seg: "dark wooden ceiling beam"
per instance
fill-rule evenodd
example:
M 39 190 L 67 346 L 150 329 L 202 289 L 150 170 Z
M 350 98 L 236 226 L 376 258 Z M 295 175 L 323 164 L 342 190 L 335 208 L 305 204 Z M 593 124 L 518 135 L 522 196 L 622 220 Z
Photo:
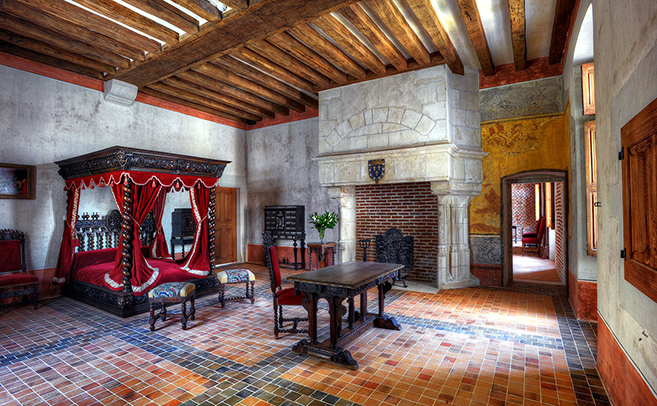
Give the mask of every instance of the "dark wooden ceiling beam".
M 303 105 L 288 98 L 268 88 L 243 77 L 223 67 L 211 62 L 193 68 L 196 71 L 228 85 L 244 91 L 254 96 L 251 97 L 263 98 L 262 102 L 272 103 L 270 109 L 280 114 L 285 114 L 285 111 L 291 108 L 302 111 L 304 110 Z
M 198 32 L 199 28 L 198 21 L 188 14 L 177 8 L 162 0 L 122 0 L 125 2 L 137 8 L 163 20 L 183 30 L 187 33 L 193 33 Z
M 416 61 L 421 65 L 430 63 L 430 55 L 424 45 L 415 32 L 408 23 L 403 15 L 392 0 L 370 0 L 367 3 L 392 32 Z
M 181 98 L 145 87 L 140 89 L 139 92 L 140 93 L 154 97 L 171 103 L 196 110 L 216 116 L 231 120 L 240 123 L 247 124 L 248 120 L 238 116 L 214 109 L 208 107 L 197 103 L 191 102 Z
M 205 106 L 209 108 L 247 120 L 258 121 L 262 120 L 262 117 L 236 109 L 208 98 L 197 95 L 193 93 L 182 90 L 160 82 L 148 85 L 148 88 L 195 104 Z
M 252 105 L 241 100 L 210 90 L 204 86 L 184 80 L 178 77 L 171 77 L 160 82 L 170 86 L 211 99 L 236 109 L 243 110 L 252 114 L 268 118 L 275 118 L 275 113 L 266 109 Z
M 338 47 L 329 41 L 313 28 L 307 24 L 301 24 L 289 30 L 289 33 L 313 49 L 316 49 L 319 53 L 324 55 L 328 59 L 337 67 L 346 73 L 358 79 L 362 79 L 366 77 L 366 70 L 363 68 Z
M 66 35 L 88 44 L 92 44 L 96 47 L 117 55 L 121 55 L 131 59 L 137 59 L 141 57 L 141 50 L 99 33 L 92 31 L 87 28 L 77 24 L 72 23 L 52 15 L 45 14 L 18 1 L 14 0 L 5 0 L 1 11 L 24 21 L 29 21 L 34 24 L 62 35 Z
M 263 40 L 249 44 L 248 49 L 257 53 L 263 57 L 279 65 L 289 71 L 310 82 L 315 86 L 322 87 L 330 85 L 329 78 L 319 73 L 292 56 L 283 51 L 267 41 Z
M 223 19 L 223 16 L 219 9 L 207 0 L 171 0 L 175 3 L 183 7 L 202 18 L 212 23 L 220 21 Z
M 38 53 L 56 58 L 97 71 L 106 72 L 110 78 L 116 73 L 116 67 L 105 63 L 100 62 L 67 50 L 61 49 L 40 41 L 35 40 L 2 30 L 0 30 L 0 41 L 33 51 Z
M 0 41 L 0 52 L 20 57 L 28 60 L 35 61 L 39 63 L 82 75 L 86 77 L 102 80 L 104 77 L 102 73 L 64 60 L 39 53 L 8 43 Z
M 114 20 L 127 25 L 142 32 L 167 43 L 175 43 L 179 41 L 179 36 L 177 32 L 166 27 L 122 5 L 111 0 L 78 0 L 75 2 Z
M 286 52 L 321 74 L 342 85 L 347 82 L 347 75 L 341 71 L 330 62 L 313 50 L 286 32 L 282 32 L 271 36 L 266 40 Z
M 212 61 L 213 64 L 217 64 L 243 77 L 283 95 L 290 99 L 284 104 L 289 106 L 293 110 L 301 112 L 306 109 L 302 106 L 307 106 L 318 109 L 318 100 L 295 88 L 283 82 L 278 79 L 248 65 L 239 60 L 229 56 L 224 56 Z M 299 103 L 297 104 L 291 104 L 292 101 Z
M 229 7 L 238 11 L 242 11 L 246 10 L 249 6 L 249 1 L 247 0 L 221 0 L 221 2 Z
M 143 51 L 154 52 L 160 49 L 159 43 L 118 24 L 89 12 L 81 8 L 62 1 L 38 0 L 20 0 L 20 2 L 30 7 L 36 8 L 45 13 L 48 13 L 69 22 L 86 27 L 93 27 L 95 31 L 104 35 L 110 38 L 120 38 L 122 42 L 140 50 L 143 56 Z
M 80 41 L 57 32 L 5 14 L 0 14 L 0 28 L 27 38 L 40 41 L 46 44 L 78 54 L 93 60 L 117 67 L 122 68 L 126 68 L 130 66 L 130 60 L 105 50 L 100 50 L 87 43 Z
M 473 44 L 484 75 L 489 76 L 495 74 L 495 68 L 485 34 L 477 6 L 475 0 L 457 0 L 461 13 L 463 17 L 469 34 Z
M 354 57 L 363 65 L 376 74 L 383 74 L 387 71 L 384 63 L 346 27 L 332 15 L 325 15 L 313 21 L 313 24 L 319 28 L 327 35 L 331 38 L 343 49 Z
M 557 64 L 562 63 L 572 19 L 575 13 L 575 7 L 578 2 L 577 0 L 557 0 L 554 22 L 553 23 L 548 62 L 551 64 Z
M 118 79 L 140 86 L 160 80 L 166 77 L 174 75 L 195 65 L 199 65 L 234 51 L 246 44 L 263 39 L 274 33 L 283 31 L 293 26 L 310 20 L 343 6 L 356 0 L 279 0 L 277 1 L 265 1 L 251 6 L 244 12 L 236 15 L 201 31 L 189 39 L 171 47 L 159 55 L 141 63 L 126 72 L 120 73 Z
M 263 71 L 275 77 L 300 89 L 313 93 L 315 92 L 312 83 L 303 79 L 277 64 L 246 48 L 244 48 L 233 51 L 230 55 Z
M 366 79 L 357 79 L 350 76 L 348 84 L 352 84 L 374 79 L 391 76 L 401 73 L 422 69 L 439 65 L 445 64 L 445 61 L 443 57 L 439 52 L 434 52 L 436 53 L 431 54 L 431 58 L 429 64 L 421 65 L 415 60 L 411 60 L 408 64 L 406 70 L 402 71 L 397 70 L 394 66 L 390 65 L 386 67 L 386 72 L 382 75 L 375 74 L 374 72 L 368 71 Z M 338 87 L 337 85 L 328 88 Z M 328 90 L 326 89 L 319 89 L 322 90 Z
M 202 86 L 206 86 L 210 90 L 230 96 L 264 109 L 280 114 L 289 114 L 289 110 L 286 106 L 282 106 L 253 94 L 242 89 L 222 81 L 222 75 L 217 73 L 220 68 L 207 63 L 196 67 L 192 70 L 181 72 L 178 76 L 188 81 Z
M 464 75 L 464 65 L 449 36 L 439 19 L 437 14 L 432 5 L 430 0 L 408 0 L 408 4 L 431 38 L 434 44 L 445 59 L 446 63 L 450 69 L 452 73 Z M 399 0 L 403 3 L 407 0 Z
M 397 70 L 405 70 L 407 67 L 407 61 L 404 56 L 394 45 L 381 30 L 367 13 L 357 4 L 340 9 L 340 14 L 352 23 L 374 46 Z
M 525 4 L 525 0 L 509 0 L 510 21 L 512 42 L 514 56 L 514 60 L 516 71 L 521 71 L 527 68 L 526 34 Z

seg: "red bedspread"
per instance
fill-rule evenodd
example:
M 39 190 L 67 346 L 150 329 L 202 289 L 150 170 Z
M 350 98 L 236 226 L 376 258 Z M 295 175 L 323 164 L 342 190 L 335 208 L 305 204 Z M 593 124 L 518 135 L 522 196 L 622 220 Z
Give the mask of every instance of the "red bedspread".
M 99 250 L 75 253 L 71 274 L 73 280 L 89 283 L 107 288 L 105 281 L 105 275 L 112 270 L 117 251 L 117 247 Z M 159 269 L 161 276 L 159 279 L 158 284 L 170 282 L 180 282 L 195 279 L 187 272 L 182 270 L 179 265 L 171 260 L 145 258 L 151 267 Z M 148 292 L 134 292 L 134 296 L 139 296 Z

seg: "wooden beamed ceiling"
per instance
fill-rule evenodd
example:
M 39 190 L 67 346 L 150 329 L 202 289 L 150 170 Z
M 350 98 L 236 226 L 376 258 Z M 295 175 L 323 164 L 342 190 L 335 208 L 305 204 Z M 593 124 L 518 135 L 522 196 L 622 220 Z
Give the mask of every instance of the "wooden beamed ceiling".
M 242 123 L 249 123 L 318 107 L 317 92 L 334 87 L 445 63 L 453 73 L 464 74 L 463 52 L 455 47 L 453 24 L 445 26 L 431 0 L 168 0 L 0 0 L 0 51 L 97 79 L 116 79 L 136 85 L 145 94 Z M 454 0 L 462 25 L 466 27 L 477 60 L 484 75 L 495 74 L 495 66 L 476 0 Z M 525 0 L 509 0 L 511 43 L 516 71 L 527 68 Z M 550 63 L 560 63 L 568 38 L 568 31 L 575 8 L 575 0 L 554 0 L 557 4 L 549 55 Z

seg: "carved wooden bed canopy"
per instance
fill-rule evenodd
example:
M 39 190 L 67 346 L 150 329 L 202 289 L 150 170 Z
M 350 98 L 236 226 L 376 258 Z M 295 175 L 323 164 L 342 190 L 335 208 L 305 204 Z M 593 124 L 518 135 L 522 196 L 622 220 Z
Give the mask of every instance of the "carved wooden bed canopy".
M 161 225 L 164 204 L 168 190 L 184 188 L 189 191 L 195 218 L 198 224 L 193 247 L 194 255 L 190 255 L 178 269 L 187 272 L 190 280 L 211 276 L 214 265 L 214 239 L 215 213 L 214 188 L 229 161 L 217 160 L 116 146 L 58 162 L 60 175 L 65 179 L 67 194 L 67 206 L 66 223 L 55 276 L 55 282 L 66 282 L 64 291 L 78 299 L 124 316 L 140 312 L 147 302 L 145 293 L 166 278 L 160 270 L 162 266 L 152 266 L 146 259 L 141 249 L 142 243 L 139 237 L 139 227 L 149 215 L 154 216 L 157 230 L 152 245 L 154 258 L 167 259 L 169 255 L 166 240 Z M 122 219 L 120 240 L 115 260 L 101 282 L 93 285 L 75 280 L 70 275 L 78 242 L 76 232 L 80 189 L 97 187 L 111 187 Z M 205 282 L 202 287 L 210 288 L 211 283 Z

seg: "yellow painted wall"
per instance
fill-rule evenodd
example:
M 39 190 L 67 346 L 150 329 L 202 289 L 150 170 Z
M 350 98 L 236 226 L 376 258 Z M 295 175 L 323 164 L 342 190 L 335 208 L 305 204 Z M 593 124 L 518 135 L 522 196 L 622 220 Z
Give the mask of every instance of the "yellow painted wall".
M 491 121 L 481 123 L 482 137 L 482 149 L 489 154 L 482 159 L 483 171 L 482 193 L 474 198 L 470 206 L 470 234 L 501 234 L 501 179 L 505 176 L 527 171 L 549 169 L 570 170 L 570 151 L 569 124 L 564 114 L 551 115 L 537 116 Z

